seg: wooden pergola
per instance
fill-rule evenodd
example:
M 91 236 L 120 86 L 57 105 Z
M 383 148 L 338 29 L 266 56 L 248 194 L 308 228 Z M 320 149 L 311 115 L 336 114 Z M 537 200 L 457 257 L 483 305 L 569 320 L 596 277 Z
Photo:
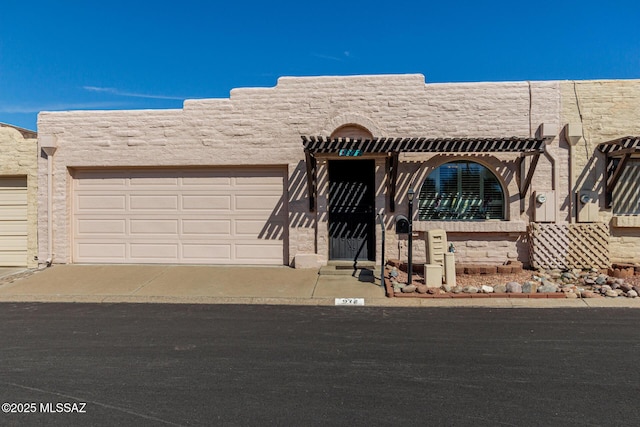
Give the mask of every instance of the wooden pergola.
M 606 155 L 607 163 L 605 172 L 606 192 L 606 206 L 611 208 L 613 190 L 621 176 L 626 165 L 631 158 L 640 154 L 640 137 L 627 136 L 618 139 L 603 143 L 598 145 L 598 150 Z
M 390 199 L 390 209 L 394 213 L 399 157 L 399 153 L 481 153 L 485 154 L 500 153 L 518 153 L 520 166 L 524 157 L 533 156 L 526 178 L 520 182 L 520 196 L 524 197 L 529 187 L 540 156 L 545 150 L 545 139 L 516 137 L 504 138 L 437 138 L 415 137 L 377 137 L 369 139 L 358 139 L 342 137 L 333 138 L 320 136 L 301 136 L 305 152 L 310 211 L 315 210 L 315 202 L 317 195 L 317 169 L 316 154 L 325 154 L 356 153 L 360 154 L 386 154 L 386 166 L 388 191 Z

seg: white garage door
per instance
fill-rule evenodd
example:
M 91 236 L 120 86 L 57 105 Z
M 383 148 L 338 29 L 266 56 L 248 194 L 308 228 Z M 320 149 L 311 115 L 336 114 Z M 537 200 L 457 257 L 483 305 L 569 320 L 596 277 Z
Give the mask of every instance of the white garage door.
M 27 266 L 27 181 L 25 176 L 21 178 L 0 178 L 0 266 Z
M 286 208 L 283 196 L 284 174 L 281 169 L 266 168 L 252 169 L 162 170 L 83 170 L 74 172 L 73 233 L 73 261 L 80 263 L 171 263 L 196 264 L 284 264 L 284 239 L 286 235 Z

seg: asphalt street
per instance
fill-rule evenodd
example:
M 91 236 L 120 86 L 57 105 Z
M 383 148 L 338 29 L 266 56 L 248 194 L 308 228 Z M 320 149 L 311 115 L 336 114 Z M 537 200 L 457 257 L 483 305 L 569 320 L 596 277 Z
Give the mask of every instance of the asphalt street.
M 0 396 L 2 425 L 290 425 L 300 426 L 323 425 L 492 425 L 538 426 L 543 425 L 636 425 L 640 423 L 638 355 L 640 351 L 640 309 L 508 309 L 256 306 L 206 305 L 0 303 Z

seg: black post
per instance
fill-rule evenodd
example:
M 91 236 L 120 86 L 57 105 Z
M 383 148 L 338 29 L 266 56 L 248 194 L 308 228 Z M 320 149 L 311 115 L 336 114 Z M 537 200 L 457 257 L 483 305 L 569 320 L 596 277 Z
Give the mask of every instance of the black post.
M 385 267 L 385 233 L 384 214 L 380 213 L 378 217 L 381 227 L 381 274 L 380 279 L 382 288 L 385 289 L 384 273 Z
M 414 191 L 412 187 L 408 191 L 409 210 L 408 213 L 409 230 L 408 237 L 408 269 L 407 267 L 408 276 L 407 285 L 412 285 L 412 268 L 413 270 L 412 261 L 412 227 L 413 205 Z

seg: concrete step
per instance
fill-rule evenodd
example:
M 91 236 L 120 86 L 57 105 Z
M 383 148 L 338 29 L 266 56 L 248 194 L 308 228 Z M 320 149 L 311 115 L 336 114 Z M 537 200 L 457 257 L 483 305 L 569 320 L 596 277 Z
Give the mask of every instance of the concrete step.
M 320 268 L 320 275 L 352 276 L 358 277 L 367 276 L 372 276 L 376 267 L 375 262 L 371 261 L 359 262 L 354 266 L 354 262 L 344 261 L 331 261 L 328 265 Z
M 354 265 L 354 261 L 342 260 L 332 260 L 328 262 L 328 266 L 334 266 L 340 269 L 349 268 L 353 269 Z M 355 262 L 355 268 L 375 268 L 376 263 L 373 261 L 364 260 L 360 260 Z

